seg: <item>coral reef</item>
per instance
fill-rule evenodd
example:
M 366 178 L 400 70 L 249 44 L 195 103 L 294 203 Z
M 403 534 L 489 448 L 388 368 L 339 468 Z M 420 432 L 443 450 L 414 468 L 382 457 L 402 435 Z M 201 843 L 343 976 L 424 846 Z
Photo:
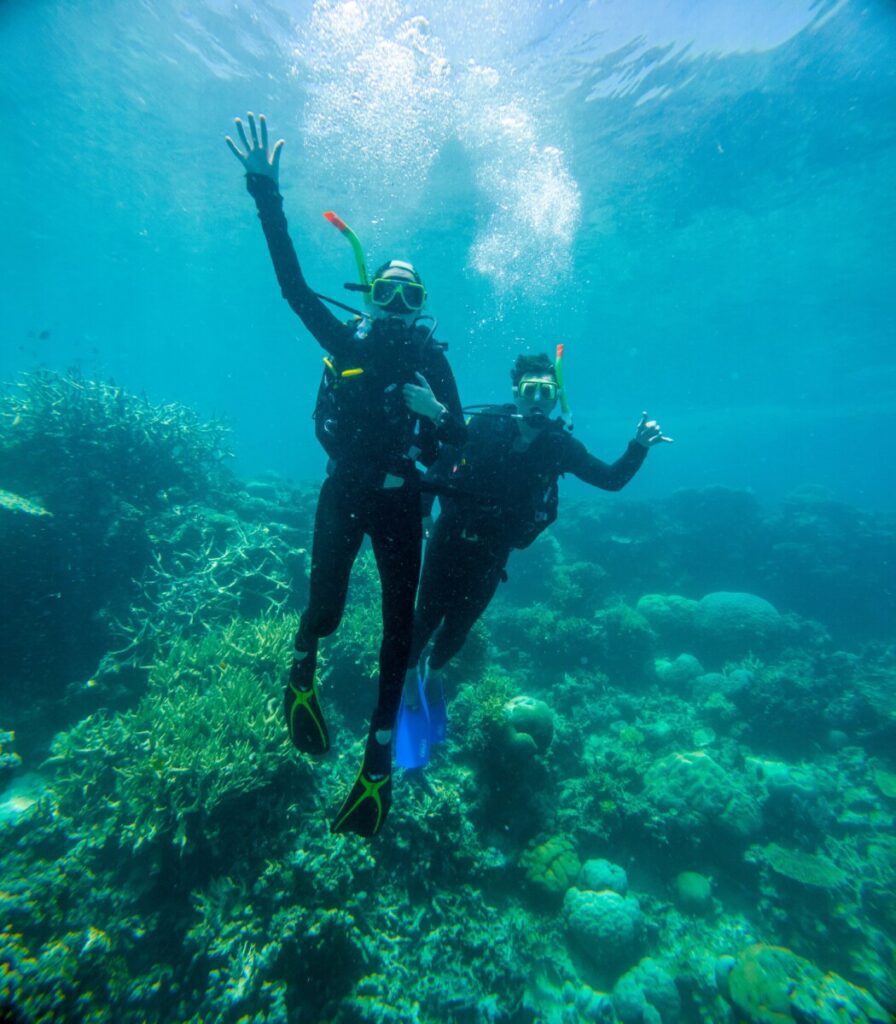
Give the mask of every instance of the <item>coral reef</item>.
M 345 622 L 320 648 L 320 690 L 333 741 L 331 756 L 314 762 L 291 748 L 280 720 L 283 676 L 306 584 L 315 491 L 271 478 L 241 482 L 223 469 L 224 431 L 175 406 L 158 405 L 74 376 L 34 375 L 0 401 L 0 503 L 3 717 L 0 750 L 0 1020 L 186 1024 L 193 1021 L 293 1024 L 300 1021 L 543 1024 L 829 1024 L 880 1024 L 896 1013 L 896 729 L 894 605 L 884 566 L 894 549 L 892 524 L 807 493 L 769 515 L 752 496 L 717 488 L 681 493 L 664 502 L 595 501 L 567 508 L 551 533 L 511 560 L 509 581 L 448 673 L 450 728 L 425 772 L 396 773 L 389 826 L 373 843 L 329 834 L 328 822 L 355 773 L 375 688 L 381 619 L 376 561 L 366 548 L 355 567 Z

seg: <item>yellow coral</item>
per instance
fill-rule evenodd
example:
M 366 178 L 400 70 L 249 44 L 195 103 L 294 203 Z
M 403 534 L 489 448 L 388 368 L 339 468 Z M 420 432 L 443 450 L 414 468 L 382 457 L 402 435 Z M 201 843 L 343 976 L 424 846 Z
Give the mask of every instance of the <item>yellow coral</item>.
M 527 880 L 535 887 L 549 894 L 562 894 L 572 885 L 580 870 L 581 864 L 571 841 L 564 836 L 555 836 L 538 845 L 531 847 L 523 853 L 520 862 L 526 873 Z

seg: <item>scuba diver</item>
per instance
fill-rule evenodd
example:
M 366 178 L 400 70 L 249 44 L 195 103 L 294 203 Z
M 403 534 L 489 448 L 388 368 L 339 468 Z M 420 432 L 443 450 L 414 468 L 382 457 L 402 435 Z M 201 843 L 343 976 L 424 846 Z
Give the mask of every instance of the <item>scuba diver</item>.
M 337 629 L 343 615 L 351 570 L 366 533 L 370 537 L 381 583 L 383 631 L 379 655 L 379 687 L 359 774 L 331 825 L 331 831 L 373 836 L 381 830 L 391 804 L 392 740 L 411 644 L 415 592 L 420 569 L 422 538 L 420 476 L 415 462 L 434 463 L 440 442 L 462 446 L 467 432 L 455 382 L 442 345 L 433 339 L 434 321 L 422 314 L 427 295 L 420 276 L 410 262 L 393 259 L 383 264 L 369 281 L 358 237 L 333 213 L 324 214 L 352 243 L 361 283 L 346 286 L 364 294 L 366 311 L 348 322 L 338 319 L 305 281 L 288 229 L 278 185 L 282 138 L 269 150 L 266 120 L 247 114 L 249 139 L 240 118 L 234 119 L 241 148 L 228 136 L 225 141 L 246 170 L 246 186 L 255 203 L 283 296 L 327 355 L 314 415 L 316 434 L 330 458 L 316 508 L 308 604 L 301 617 L 284 697 L 284 711 L 290 738 L 300 752 L 325 754 L 331 744 L 317 692 L 316 667 L 319 641 Z
M 590 454 L 571 434 L 569 408 L 563 388 L 561 344 L 554 363 L 548 355 L 519 356 L 511 370 L 513 404 L 477 407 L 469 425 L 467 442 L 461 448 L 445 449 L 427 475 L 451 483 L 450 493 L 439 496 L 441 511 L 427 544 L 415 614 L 413 643 L 396 736 L 396 761 L 407 769 L 426 765 L 431 745 L 444 739 L 447 724 L 442 676 L 445 665 L 462 647 L 471 628 L 487 608 L 501 582 L 511 549 L 528 547 L 558 516 L 558 477 L 569 472 L 591 485 L 616 492 L 630 481 L 654 445 L 673 441 L 644 413 L 623 455 L 610 465 Z M 559 399 L 565 420 L 549 418 Z M 421 670 L 419 658 L 434 634 L 433 644 Z

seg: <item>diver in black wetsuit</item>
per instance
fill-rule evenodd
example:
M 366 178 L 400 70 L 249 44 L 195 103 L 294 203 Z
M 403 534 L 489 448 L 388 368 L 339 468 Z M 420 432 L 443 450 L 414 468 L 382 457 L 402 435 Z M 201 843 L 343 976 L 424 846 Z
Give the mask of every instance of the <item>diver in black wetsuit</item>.
M 426 294 L 417 271 L 407 262 L 392 260 L 380 267 L 369 286 L 363 273 L 370 314 L 347 324 L 336 317 L 306 283 L 287 229 L 278 182 L 281 139 L 269 152 L 266 121 L 249 113 L 249 141 L 240 118 L 235 121 L 242 149 L 227 136 L 226 143 L 245 168 L 247 189 L 254 198 L 282 294 L 329 357 L 315 412 L 317 433 L 330 457 L 316 512 L 308 605 L 301 617 L 285 697 L 285 717 L 293 744 L 306 753 L 321 754 L 329 750 L 329 737 L 317 696 L 315 673 L 319 639 L 335 631 L 343 614 L 351 569 L 365 534 L 370 536 L 381 582 L 383 623 L 378 696 L 358 778 L 332 824 L 332 831 L 374 835 L 381 829 L 391 802 L 391 741 L 411 644 L 414 598 L 421 560 L 421 502 L 416 461 L 434 462 L 439 442 L 461 445 L 467 435 L 455 382 L 443 350 L 420 321 Z
M 558 477 L 568 472 L 601 489 L 618 492 L 635 475 L 653 445 L 671 441 L 645 412 L 623 455 L 614 464 L 603 463 L 573 437 L 562 421 L 548 418 L 562 394 L 554 364 L 547 355 L 520 356 L 511 370 L 514 404 L 486 407 L 471 418 L 466 444 L 460 449 L 445 449 L 429 475 L 450 483 L 453 494 L 440 496 L 441 512 L 427 544 L 417 602 L 405 702 L 414 708 L 418 702 L 416 683 L 419 657 L 435 633 L 423 673 L 423 690 L 432 694 L 440 671 L 462 647 L 469 632 L 489 604 L 501 580 L 511 549 L 527 547 L 557 517 Z

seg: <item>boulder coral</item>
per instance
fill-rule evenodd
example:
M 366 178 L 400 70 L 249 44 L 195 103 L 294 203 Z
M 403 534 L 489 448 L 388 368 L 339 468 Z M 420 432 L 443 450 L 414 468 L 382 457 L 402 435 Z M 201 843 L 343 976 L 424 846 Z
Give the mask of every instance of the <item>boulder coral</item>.
M 686 913 L 700 915 L 707 913 L 712 907 L 712 886 L 710 880 L 705 876 L 697 872 L 685 871 L 678 874 L 674 881 L 674 890 L 677 905 Z
M 702 653 L 720 659 L 732 660 L 752 654 L 759 656 L 773 654 L 778 648 L 784 628 L 783 618 L 771 603 L 754 594 L 737 592 L 715 592 L 706 595 L 699 601 L 696 614 L 696 625 Z
M 563 912 L 568 934 L 572 943 L 591 964 L 609 976 L 624 970 L 634 962 L 642 951 L 645 934 L 645 919 L 637 899 L 608 890 L 596 892 L 573 887 L 568 890 L 564 898 Z
M 741 839 L 747 839 L 759 829 L 762 819 L 759 804 L 738 779 L 720 766 L 705 751 L 676 752 L 658 760 L 645 774 L 645 796 L 659 814 L 670 826 L 696 833 L 713 830 Z
M 672 1024 L 679 1019 L 681 1012 L 681 1002 L 674 978 L 658 960 L 645 958 L 617 981 L 612 993 L 612 1003 L 620 1024 Z
M 691 599 L 672 594 L 646 594 L 639 599 L 636 606 L 637 611 L 645 618 L 667 649 L 687 647 L 687 641 L 694 635 L 698 603 Z
M 803 1024 L 888 1024 L 891 1016 L 864 990 L 833 973 L 824 973 L 812 963 L 785 948 L 757 943 L 740 951 L 733 957 L 720 958 L 716 970 L 717 983 L 723 995 L 746 1024 L 789 1024 L 794 1021 Z
M 624 896 L 628 889 L 628 881 L 626 872 L 622 867 L 604 859 L 589 859 L 583 864 L 576 883 L 580 889 L 596 891 L 611 890 Z

